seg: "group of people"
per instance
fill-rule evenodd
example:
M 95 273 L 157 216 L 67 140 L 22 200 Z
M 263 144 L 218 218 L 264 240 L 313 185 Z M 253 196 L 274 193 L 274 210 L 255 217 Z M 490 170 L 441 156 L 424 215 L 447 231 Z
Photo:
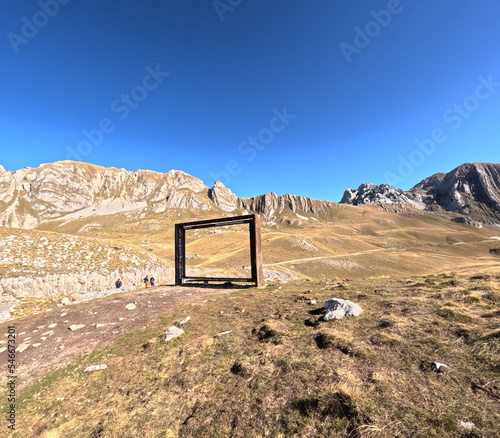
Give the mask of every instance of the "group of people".
M 147 274 L 146 276 L 143 280 L 144 283 L 146 288 L 151 286 L 152 287 L 156 286 L 155 285 L 155 279 L 152 275 L 150 278 Z M 120 289 L 123 285 L 123 283 L 121 279 L 119 278 L 115 283 L 115 285 L 116 289 Z
M 143 280 L 146 288 L 150 286 L 153 287 L 155 286 L 155 278 L 151 276 L 149 279 L 147 275 L 146 276 Z

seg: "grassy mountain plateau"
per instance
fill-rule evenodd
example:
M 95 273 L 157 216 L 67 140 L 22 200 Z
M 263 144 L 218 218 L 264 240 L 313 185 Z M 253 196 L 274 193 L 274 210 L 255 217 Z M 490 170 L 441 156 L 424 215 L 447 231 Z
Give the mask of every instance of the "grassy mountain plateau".
M 146 170 L 130 171 L 67 161 L 12 172 L 0 167 L 0 363 L 3 368 L 0 400 L 2 436 L 28 437 L 500 437 L 500 164 L 467 163 L 449 172 L 431 176 L 407 191 L 386 185 L 361 184 L 357 189 L 347 189 L 340 203 L 269 193 L 251 198 L 240 198 L 218 181 L 210 189 L 202 181 L 179 170 L 161 173 Z M 174 232 L 175 223 L 256 213 L 261 216 L 265 287 L 219 284 L 173 287 Z M 187 274 L 215 277 L 248 277 L 250 261 L 247 225 L 187 231 Z M 352 301 L 362 308 L 360 315 L 331 320 L 325 315 L 324 302 L 332 298 Z M 147 274 L 157 278 L 157 287 L 145 289 L 141 279 Z M 16 379 L 7 377 L 8 364 L 15 363 Z M 118 294 L 113 284 L 119 277 L 124 283 Z

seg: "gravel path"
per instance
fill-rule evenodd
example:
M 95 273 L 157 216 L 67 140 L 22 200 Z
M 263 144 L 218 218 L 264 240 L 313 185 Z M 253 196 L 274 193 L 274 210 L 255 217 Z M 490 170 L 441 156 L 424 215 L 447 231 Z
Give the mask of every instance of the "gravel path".
M 238 289 L 233 287 L 216 288 L 212 287 L 161 286 L 131 292 L 115 294 L 104 298 L 56 308 L 48 312 L 0 324 L 0 365 L 4 370 L 3 375 L 7 375 L 8 353 L 7 349 L 8 327 L 15 326 L 16 338 L 16 369 L 20 388 L 35 381 L 55 369 L 67 365 L 73 357 L 81 353 L 88 353 L 97 347 L 110 343 L 124 334 L 140 327 L 178 303 L 199 302 L 211 295 L 226 294 Z M 126 306 L 133 303 L 137 308 L 127 311 Z M 73 325 L 85 325 L 75 330 L 68 329 Z

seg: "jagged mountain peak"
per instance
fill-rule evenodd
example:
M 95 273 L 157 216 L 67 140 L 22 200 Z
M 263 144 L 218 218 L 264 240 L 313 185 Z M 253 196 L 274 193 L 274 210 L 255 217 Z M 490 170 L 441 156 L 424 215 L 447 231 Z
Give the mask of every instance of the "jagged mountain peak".
M 0 168 L 0 226 L 11 226 L 25 228 L 34 228 L 40 223 L 55 220 L 68 220 L 91 216 L 119 213 L 140 209 L 149 209 L 155 213 L 162 213 L 169 209 L 220 210 L 227 213 L 237 214 L 247 212 L 261 213 L 266 221 L 272 222 L 276 216 L 285 210 L 315 213 L 327 212 L 335 204 L 287 194 L 282 196 L 270 193 L 250 198 L 240 198 L 220 182 L 215 182 L 212 188 L 208 188 L 203 181 L 180 170 L 170 170 L 167 174 L 149 170 L 137 170 L 131 171 L 72 161 L 59 161 L 45 164 L 35 168 L 26 168 L 13 172 Z
M 405 204 L 417 208 L 430 211 L 444 211 L 457 213 L 470 217 L 468 223 L 482 223 L 492 225 L 500 225 L 500 164 L 490 163 L 465 163 L 446 173 L 437 173 L 423 180 L 408 191 L 385 185 L 361 184 L 357 190 L 347 188 L 340 203 L 356 205 L 363 204 Z

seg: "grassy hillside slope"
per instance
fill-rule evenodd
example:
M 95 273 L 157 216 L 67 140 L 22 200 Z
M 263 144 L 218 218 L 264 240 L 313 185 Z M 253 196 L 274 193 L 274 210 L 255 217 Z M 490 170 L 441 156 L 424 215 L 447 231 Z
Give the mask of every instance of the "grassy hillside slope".
M 500 331 L 500 277 L 496 275 L 459 276 L 452 274 L 392 280 L 385 279 L 325 282 L 299 281 L 257 289 L 253 288 L 193 304 L 177 306 L 140 329 L 127 334 L 112 345 L 81 356 L 66 368 L 25 389 L 18 414 L 19 428 L 14 437 L 62 437 L 288 437 L 496 437 L 500 427 Z M 350 299 L 360 304 L 364 310 L 360 316 L 338 321 L 319 321 L 323 300 L 333 297 Z M 186 333 L 168 343 L 161 338 L 164 330 L 188 315 L 192 318 L 184 327 Z M 82 371 L 88 365 L 108 363 L 109 369 L 89 374 Z M 436 361 L 446 364 L 439 373 L 431 364 Z M 317 299 L 318 305 L 309 304 L 310 299 Z

